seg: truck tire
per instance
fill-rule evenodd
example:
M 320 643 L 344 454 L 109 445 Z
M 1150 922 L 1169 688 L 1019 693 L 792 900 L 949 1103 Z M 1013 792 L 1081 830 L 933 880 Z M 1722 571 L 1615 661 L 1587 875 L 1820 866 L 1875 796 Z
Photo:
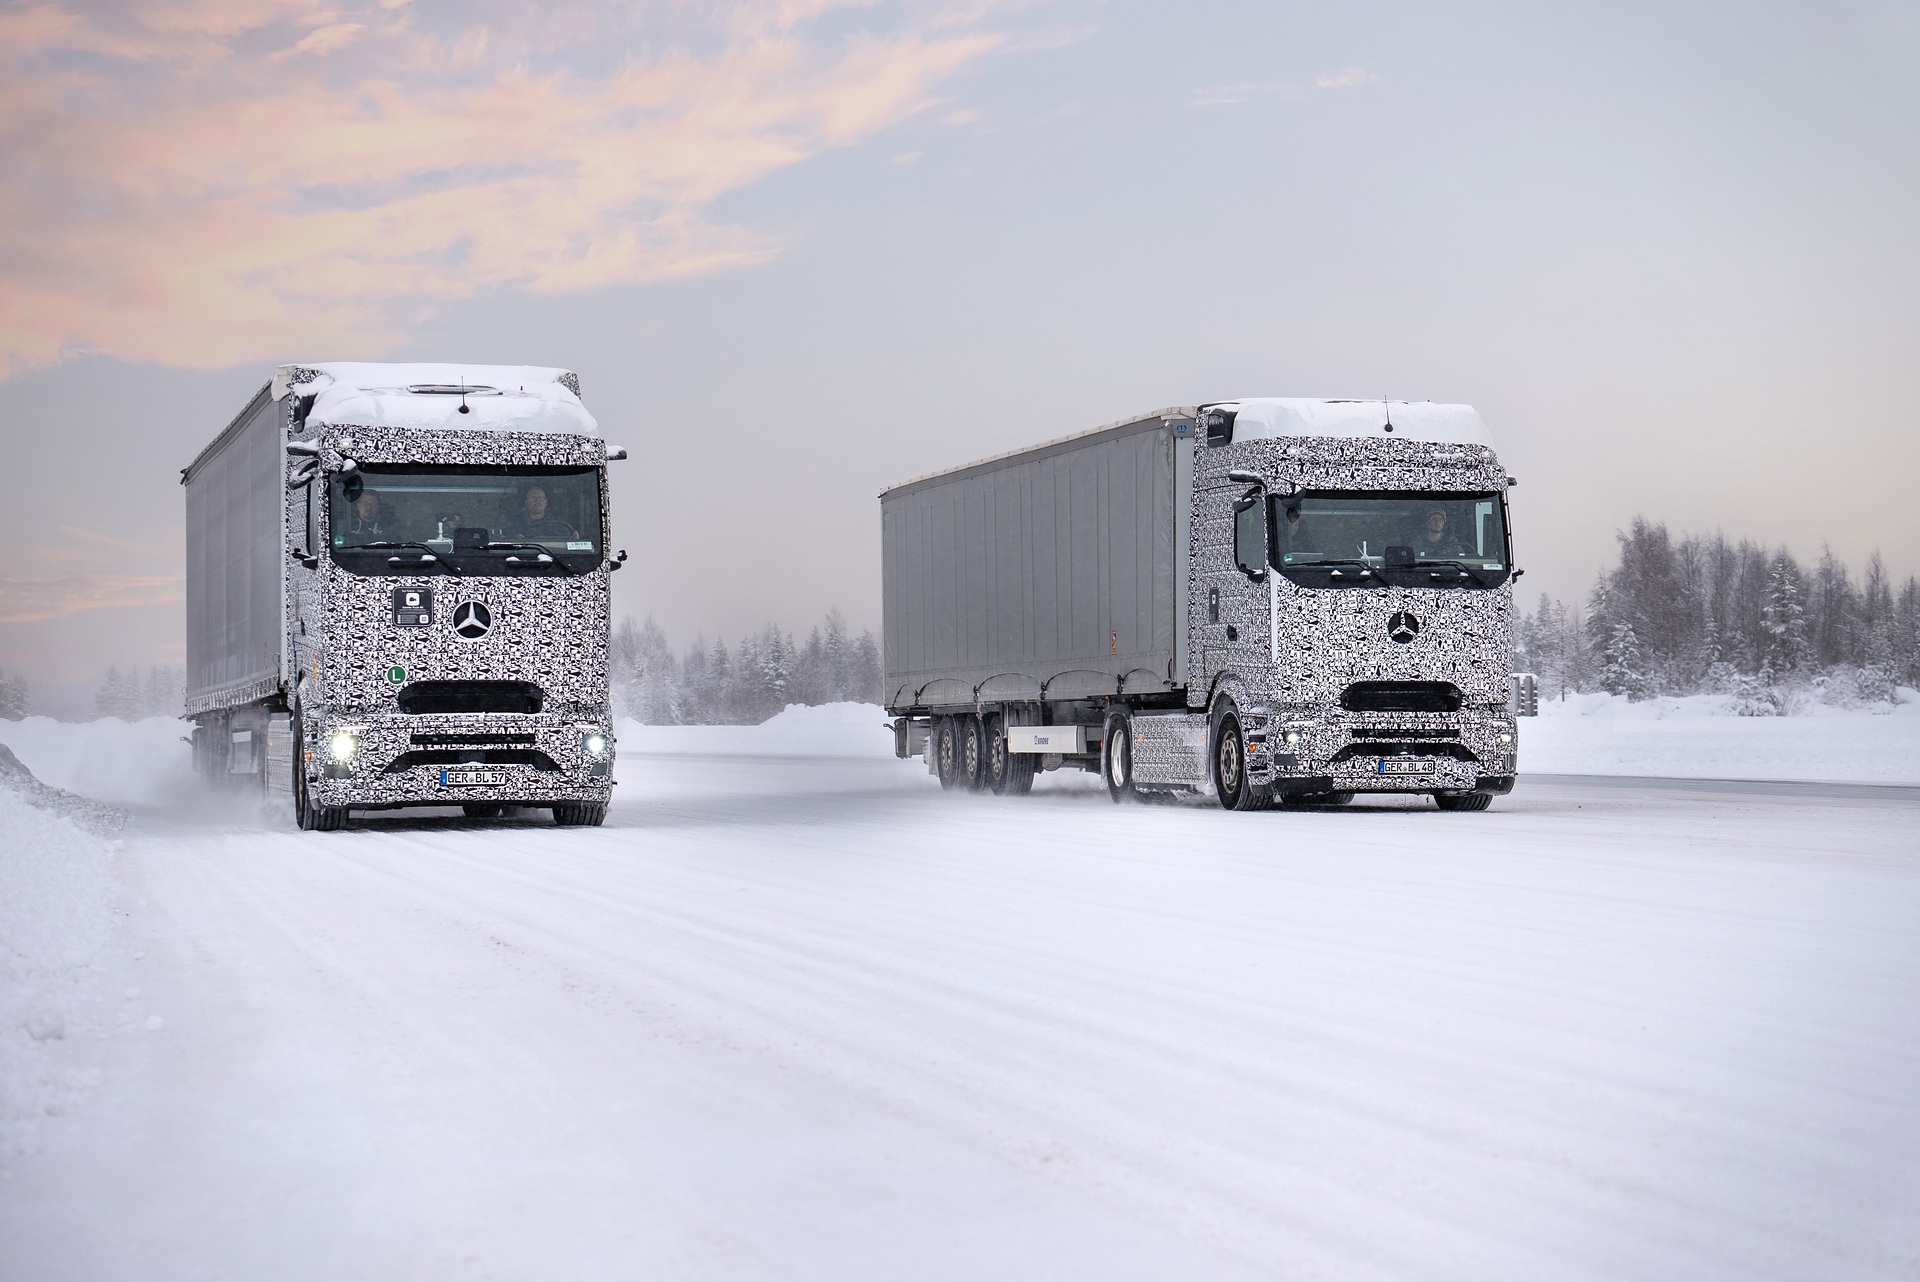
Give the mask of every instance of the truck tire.
M 960 733 L 957 717 L 943 716 L 936 721 L 933 732 L 933 750 L 935 754 L 935 771 L 943 790 L 952 790 L 962 783 Z
M 555 826 L 601 826 L 608 810 L 606 803 L 573 802 L 556 804 L 552 808 Z
M 344 826 L 349 813 L 346 808 L 318 806 L 313 801 L 306 777 L 306 758 L 302 720 L 296 712 L 294 719 L 294 736 L 292 758 L 292 786 L 296 825 L 302 831 L 336 831 Z
M 1471 812 L 1486 811 L 1491 804 L 1492 796 L 1485 793 L 1471 793 L 1462 795 L 1434 794 L 1434 798 L 1439 808 L 1444 811 Z
M 983 719 L 977 715 L 967 715 L 956 719 L 959 724 L 959 741 L 961 776 L 968 791 L 976 794 L 989 788 L 987 735 Z
M 1255 786 L 1248 776 L 1245 737 L 1235 709 L 1229 702 L 1214 724 L 1213 773 L 1217 796 L 1223 808 L 1238 811 L 1264 810 L 1270 808 L 1273 800 L 1270 793 Z
M 1102 750 L 1102 773 L 1111 800 L 1117 804 L 1136 797 L 1133 779 L 1132 738 L 1129 718 L 1122 714 L 1116 713 L 1108 717 L 1104 728 Z
M 987 745 L 987 786 L 995 796 L 1026 795 L 1032 787 L 1034 759 L 1032 755 L 1008 752 L 1005 718 L 995 713 L 985 721 Z

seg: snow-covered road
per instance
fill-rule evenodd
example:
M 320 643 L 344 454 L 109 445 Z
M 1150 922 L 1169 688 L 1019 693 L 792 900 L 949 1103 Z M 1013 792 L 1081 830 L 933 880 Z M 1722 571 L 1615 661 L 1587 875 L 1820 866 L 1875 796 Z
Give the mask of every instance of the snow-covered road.
M 1920 789 L 1789 790 L 1533 778 L 1486 814 L 1440 814 L 1425 802 L 1308 813 L 1231 814 L 1204 805 L 1113 807 L 1091 783 L 1050 776 L 1025 800 L 945 796 L 917 765 L 880 759 L 629 754 L 606 829 L 377 817 L 341 834 L 297 834 L 279 813 L 141 812 L 115 856 L 133 947 L 112 993 L 135 987 L 124 1029 L 72 1049 L 100 1069 L 91 1099 L 46 1124 L 0 1188 L 0 1278 L 1226 1279 L 1914 1278 L 1920 1259 Z

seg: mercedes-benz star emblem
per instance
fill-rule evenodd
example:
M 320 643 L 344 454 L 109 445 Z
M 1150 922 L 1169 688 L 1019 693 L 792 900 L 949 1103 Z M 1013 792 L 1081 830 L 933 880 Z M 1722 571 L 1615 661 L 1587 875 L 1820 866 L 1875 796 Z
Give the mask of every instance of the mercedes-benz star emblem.
M 460 604 L 455 610 L 452 617 L 452 626 L 457 635 L 466 640 L 477 640 L 485 637 L 491 630 L 492 621 L 489 609 L 479 602 L 470 601 Z
M 1409 643 L 1416 638 L 1420 630 L 1421 624 L 1415 615 L 1405 611 L 1393 613 L 1387 624 L 1387 634 L 1392 641 L 1402 644 Z

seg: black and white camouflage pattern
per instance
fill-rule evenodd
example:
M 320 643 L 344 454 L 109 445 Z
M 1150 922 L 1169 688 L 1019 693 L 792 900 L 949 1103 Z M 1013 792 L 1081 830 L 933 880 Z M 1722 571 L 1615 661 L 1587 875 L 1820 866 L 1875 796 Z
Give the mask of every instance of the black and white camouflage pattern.
M 610 762 L 587 762 L 580 746 L 588 731 L 613 739 L 608 673 L 610 609 L 609 572 L 602 568 L 575 576 L 369 576 L 349 574 L 323 552 L 315 569 L 287 557 L 287 626 L 297 670 L 286 674 L 285 686 L 304 721 L 308 749 L 316 753 L 307 775 L 316 805 L 353 807 L 490 802 L 606 802 L 612 789 Z M 302 371 L 296 370 L 286 408 L 289 439 L 318 440 L 326 467 L 355 462 L 603 466 L 607 448 L 600 438 L 572 433 L 415 431 L 365 424 L 294 423 Z M 389 773 L 386 766 L 417 745 L 414 735 L 535 735 L 535 743 L 511 745 L 543 752 L 560 768 L 554 772 L 523 765 L 481 767 L 507 770 L 512 781 L 505 787 L 443 787 L 437 763 Z M 545 692 L 539 714 L 403 714 L 396 703 L 402 686 L 387 679 L 395 665 L 405 670 L 405 681 L 474 679 L 533 681 Z M 425 628 L 393 625 L 393 591 L 405 587 L 428 587 L 434 594 L 434 622 Z M 349 773 L 337 778 L 324 768 L 320 749 L 336 729 L 352 729 L 363 745 Z M 452 630 L 456 610 L 467 601 L 480 602 L 492 613 L 492 630 L 480 640 L 465 640 Z M 287 505 L 289 545 L 305 541 L 304 512 Z M 603 542 L 611 528 L 603 484 L 601 523 Z M 332 542 L 322 504 L 319 548 Z
M 1491 448 L 1387 438 L 1292 437 L 1195 448 L 1191 516 L 1194 571 L 1189 580 L 1190 708 L 1209 712 L 1230 699 L 1249 733 L 1249 774 L 1257 784 L 1290 777 L 1332 778 L 1340 791 L 1445 791 L 1473 789 L 1482 779 L 1513 776 L 1517 730 L 1507 707 L 1513 652 L 1513 588 L 1511 577 L 1495 588 L 1307 588 L 1271 570 L 1263 581 L 1250 580 L 1233 561 L 1233 504 L 1252 487 L 1226 478 L 1230 469 L 1258 473 L 1275 492 L 1309 489 L 1503 492 L 1508 480 Z M 1346 712 L 1339 702 L 1349 683 L 1369 680 L 1449 681 L 1460 689 L 1465 699 L 1458 713 Z M 1414 779 L 1377 773 L 1381 753 L 1362 752 L 1336 761 L 1354 742 L 1358 730 L 1363 742 L 1458 743 L 1462 757 L 1430 756 L 1436 772 Z M 1191 734 L 1168 725 L 1135 740 L 1135 777 L 1171 780 L 1192 767 Z M 1388 620 L 1400 610 L 1414 613 L 1422 627 L 1409 645 L 1387 639 Z M 1212 592 L 1219 593 L 1219 622 L 1209 618 Z M 1288 729 L 1300 736 L 1296 745 L 1283 741 Z

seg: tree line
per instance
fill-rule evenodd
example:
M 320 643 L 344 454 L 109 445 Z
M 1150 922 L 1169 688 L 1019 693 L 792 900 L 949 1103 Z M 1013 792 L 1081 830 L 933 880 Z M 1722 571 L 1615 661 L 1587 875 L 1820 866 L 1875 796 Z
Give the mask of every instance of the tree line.
M 99 717 L 117 717 L 130 722 L 150 717 L 181 717 L 184 712 L 184 669 L 178 666 L 158 665 L 149 667 L 144 679 L 137 667 L 130 667 L 124 672 L 116 665 L 110 665 L 95 695 L 95 708 Z
M 882 679 L 880 646 L 870 630 L 855 636 L 837 607 L 813 628 L 804 645 L 774 624 L 743 638 L 731 650 L 720 636 L 710 644 L 700 635 L 677 657 L 660 627 L 650 617 L 638 625 L 631 617 L 623 618 L 613 634 L 609 673 L 616 712 L 648 724 L 759 724 L 793 704 L 815 705 L 840 701 L 880 702 Z
M 1722 535 L 1672 535 L 1664 523 L 1638 518 L 1619 536 L 1619 563 L 1601 572 L 1583 608 L 1542 596 L 1535 611 L 1518 621 L 1517 666 L 1540 676 L 1543 697 L 1602 690 L 1632 698 L 1709 693 L 1731 696 L 1735 710 L 1748 715 L 1778 715 L 1810 700 L 1845 706 L 1890 701 L 1897 685 L 1920 686 L 1920 579 L 1894 585 L 1877 551 L 1858 577 L 1827 548 L 1813 565 L 1802 565 L 1784 547 L 1771 550 L 1747 540 L 1732 543 Z
M 17 674 L 10 676 L 0 670 L 0 719 L 18 721 L 31 714 L 31 689 L 24 676 Z

